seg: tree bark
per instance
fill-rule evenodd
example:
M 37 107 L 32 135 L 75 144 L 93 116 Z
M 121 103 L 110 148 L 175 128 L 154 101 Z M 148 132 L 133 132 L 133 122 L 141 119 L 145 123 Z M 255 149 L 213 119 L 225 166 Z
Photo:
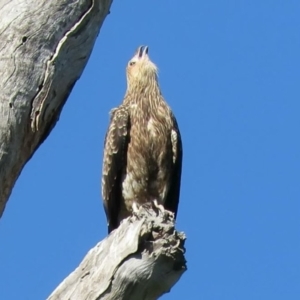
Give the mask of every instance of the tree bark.
M 108 12 L 113 0 L 0 0 L 0 68 L 1 72 L 0 83 L 0 218 L 2 214 L 13 187 L 24 166 L 52 130 L 73 87 L 85 67 L 102 24 Z
M 186 262 L 184 256 L 185 248 L 184 250 L 185 235 L 176 231 L 174 225 L 174 220 L 173 215 L 167 212 L 167 218 L 161 214 L 157 216 L 155 212 L 151 210 L 145 210 L 142 208 L 139 213 L 123 221 L 120 226 L 101 242 L 91 249 L 76 270 L 67 277 L 46 300 L 56 300 L 61 299 L 78 300 L 153 300 L 170 291 L 171 287 L 177 282 L 186 269 Z

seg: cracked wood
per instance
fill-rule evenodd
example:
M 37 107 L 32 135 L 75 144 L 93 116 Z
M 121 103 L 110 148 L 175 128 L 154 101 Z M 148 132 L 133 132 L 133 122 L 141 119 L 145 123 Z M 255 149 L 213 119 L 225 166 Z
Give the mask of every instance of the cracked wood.
M 0 97 L 0 217 L 4 210 L 12 189 L 25 164 L 52 130 L 69 95 L 77 80 L 81 75 L 87 62 L 102 24 L 109 11 L 112 0 L 34 0 L 30 1 L 18 0 L 0 0 L 0 37 L 1 41 L 0 50 L 0 68 L 1 72 L 0 83 L 1 92 Z

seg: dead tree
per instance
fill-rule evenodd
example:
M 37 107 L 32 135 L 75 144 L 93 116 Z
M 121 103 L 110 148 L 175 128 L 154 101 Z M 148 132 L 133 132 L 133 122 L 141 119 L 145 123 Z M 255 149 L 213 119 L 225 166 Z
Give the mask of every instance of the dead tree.
M 51 132 L 72 89 L 85 67 L 102 24 L 109 11 L 112 0 L 0 0 L 0 91 L 0 218 L 3 213 L 12 189 L 24 166 Z M 90 251 L 77 269 L 59 285 L 48 300 L 61 299 L 156 299 L 171 288 L 186 269 L 184 257 L 184 234 L 175 231 L 172 215 L 168 220 L 142 211 L 141 215 L 128 219 L 114 232 Z
M 67 277 L 46 300 L 56 300 L 61 299 L 78 300 L 154 300 L 170 290 L 173 285 L 177 282 L 186 269 L 186 262 L 184 256 L 184 247 L 185 235 L 176 231 L 174 225 L 174 220 L 171 214 L 166 218 L 160 214 L 158 217 L 154 211 L 145 211 L 142 208 L 138 214 L 122 222 L 119 228 L 112 232 L 108 237 L 91 249 L 76 270 Z

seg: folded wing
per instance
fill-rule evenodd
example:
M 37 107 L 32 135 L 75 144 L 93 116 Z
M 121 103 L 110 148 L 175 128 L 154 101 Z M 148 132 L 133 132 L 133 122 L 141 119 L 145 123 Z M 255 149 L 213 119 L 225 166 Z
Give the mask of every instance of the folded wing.
M 103 164 L 102 185 L 102 196 L 108 224 L 108 230 L 109 234 L 113 230 L 118 227 L 118 217 L 120 209 L 120 205 L 122 200 L 122 173 L 126 165 L 127 150 L 128 146 L 130 123 L 128 111 L 125 106 L 120 106 L 112 111 L 110 124 L 105 139 L 105 143 Z

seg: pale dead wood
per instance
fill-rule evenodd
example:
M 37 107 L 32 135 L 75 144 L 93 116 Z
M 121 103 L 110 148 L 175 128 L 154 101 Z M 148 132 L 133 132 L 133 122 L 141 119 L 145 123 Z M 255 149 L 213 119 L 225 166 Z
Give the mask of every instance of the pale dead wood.
M 3 212 L 12 189 L 23 167 L 51 131 L 58 119 L 63 106 L 77 80 L 81 75 L 90 55 L 101 26 L 109 10 L 112 0 L 0 0 L 0 91 L 0 217 Z
M 60 299 L 77 300 L 153 300 L 168 292 L 174 286 L 186 269 L 186 262 L 184 256 L 184 247 L 185 237 L 184 233 L 180 233 L 175 230 L 173 216 L 168 214 L 168 218 L 163 218 L 160 214 L 158 217 L 154 211 L 146 211 L 142 209 L 139 214 L 123 221 L 118 229 L 114 231 L 106 238 L 91 249 L 76 270 L 67 277 L 56 289 L 49 297 L 48 300 L 56 300 Z

